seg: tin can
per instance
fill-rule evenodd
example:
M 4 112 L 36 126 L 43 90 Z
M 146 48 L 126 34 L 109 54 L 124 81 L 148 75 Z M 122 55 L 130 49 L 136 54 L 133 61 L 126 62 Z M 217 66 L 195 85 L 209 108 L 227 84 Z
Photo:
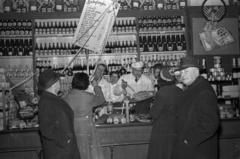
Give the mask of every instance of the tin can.
M 216 68 L 216 71 L 220 72 L 224 72 L 224 68 Z
M 214 64 L 214 68 L 221 68 L 221 64 Z
M 221 71 L 220 74 L 221 77 L 225 76 L 225 72 Z
M 216 79 L 217 81 L 221 81 L 221 76 L 217 76 Z
M 212 73 L 215 72 L 215 68 L 210 68 L 209 71 L 210 72 Z
M 213 77 L 215 77 L 219 75 L 219 73 L 215 71 L 215 72 L 212 73 Z

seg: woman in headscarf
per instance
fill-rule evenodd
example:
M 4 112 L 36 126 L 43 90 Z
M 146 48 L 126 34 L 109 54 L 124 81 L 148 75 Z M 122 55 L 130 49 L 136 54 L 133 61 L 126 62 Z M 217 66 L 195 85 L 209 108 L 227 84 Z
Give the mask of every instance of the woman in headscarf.
M 150 110 L 150 115 L 153 119 L 153 126 L 150 141 L 147 159 L 171 159 L 171 154 L 172 150 L 174 133 L 175 133 L 173 129 L 174 110 L 174 106 L 180 97 L 182 90 L 178 87 L 176 86 L 176 82 L 177 82 L 174 76 L 174 72 L 167 68 L 163 68 L 160 73 L 159 83 L 160 87 L 160 88 L 155 97 L 155 99 L 152 107 Z

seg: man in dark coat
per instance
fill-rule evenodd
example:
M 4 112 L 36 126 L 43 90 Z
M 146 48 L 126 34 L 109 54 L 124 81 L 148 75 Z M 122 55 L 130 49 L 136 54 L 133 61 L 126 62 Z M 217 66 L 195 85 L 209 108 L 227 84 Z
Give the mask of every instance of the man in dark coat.
M 57 95 L 60 89 L 60 74 L 55 73 L 51 68 L 41 73 L 38 79 L 38 89 L 42 92 L 41 97 L 39 103 L 39 114 L 40 132 L 42 144 L 44 159 L 80 159 L 80 157 L 74 132 L 73 119 L 73 112 L 70 106 L 62 99 Z
M 219 125 L 218 105 L 217 100 L 216 94 L 211 86 L 208 81 L 201 76 L 199 76 L 199 71 L 200 67 L 196 59 L 192 57 L 185 57 L 181 59 L 180 64 L 178 71 L 180 71 L 182 75 L 182 82 L 188 87 L 183 93 L 180 99 L 177 103 L 175 109 L 175 122 L 174 127 L 176 135 L 175 135 L 172 155 L 172 159 L 218 159 L 218 143 L 217 132 Z

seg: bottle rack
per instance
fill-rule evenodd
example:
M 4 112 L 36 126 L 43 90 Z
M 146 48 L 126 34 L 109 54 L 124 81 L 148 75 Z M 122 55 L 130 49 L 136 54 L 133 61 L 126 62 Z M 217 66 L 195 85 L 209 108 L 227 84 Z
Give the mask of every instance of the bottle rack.
M 0 36 L 4 38 L 4 37 L 19 36 L 31 36 L 32 34 L 32 21 L 29 19 L 4 19 L 0 20 L 0 31 L 1 35 Z

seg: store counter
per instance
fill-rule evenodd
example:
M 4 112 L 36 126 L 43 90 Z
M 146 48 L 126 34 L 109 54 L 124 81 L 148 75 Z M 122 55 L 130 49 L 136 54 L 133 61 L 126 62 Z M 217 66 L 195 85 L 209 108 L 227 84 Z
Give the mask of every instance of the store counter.
M 152 123 L 132 123 L 128 124 L 102 124 L 96 125 L 100 138 L 101 143 L 103 147 L 105 159 L 118 159 L 122 158 L 131 159 L 146 159 L 147 155 L 148 147 L 149 140 L 151 135 Z M 41 157 L 41 144 L 38 129 L 34 128 L 35 129 L 10 130 L 0 131 L 0 159 L 13 159 L 17 158 L 32 159 L 36 159 Z M 235 150 L 236 146 L 240 145 L 240 119 L 228 119 L 224 120 L 221 120 L 221 125 L 219 129 L 219 158 L 228 158 L 235 153 L 240 150 Z

